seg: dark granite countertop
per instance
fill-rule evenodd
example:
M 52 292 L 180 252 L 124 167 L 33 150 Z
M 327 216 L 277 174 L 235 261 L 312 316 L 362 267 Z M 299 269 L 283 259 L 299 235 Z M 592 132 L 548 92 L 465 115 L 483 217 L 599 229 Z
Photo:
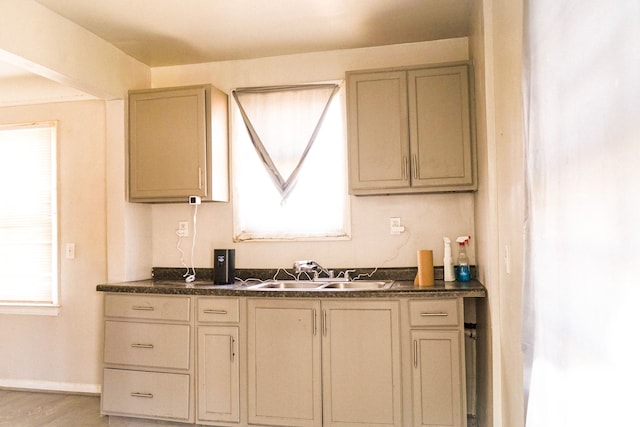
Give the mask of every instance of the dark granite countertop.
M 486 288 L 475 279 L 468 282 L 444 282 L 436 269 L 435 285 L 431 287 L 418 287 L 413 285 L 416 268 L 398 269 L 383 269 L 365 272 L 360 270 L 355 274 L 365 274 L 367 280 L 396 280 L 389 289 L 374 290 L 310 289 L 251 289 L 251 286 L 270 279 L 291 280 L 291 274 L 287 272 L 283 275 L 277 270 L 237 270 L 236 275 L 239 279 L 235 284 L 221 285 L 214 285 L 205 270 L 193 283 L 186 283 L 179 273 L 185 270 L 154 268 L 153 278 L 145 280 L 97 285 L 97 291 L 108 292 L 179 295 L 259 297 L 336 298 L 378 298 L 401 297 L 439 298 L 448 297 L 487 297 Z

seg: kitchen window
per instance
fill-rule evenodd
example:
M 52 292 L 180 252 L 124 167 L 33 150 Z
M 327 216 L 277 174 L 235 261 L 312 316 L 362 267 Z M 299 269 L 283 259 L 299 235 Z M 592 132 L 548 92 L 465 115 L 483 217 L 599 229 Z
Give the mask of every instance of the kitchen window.
M 0 198 L 2 202 L 0 206 L 0 312 L 27 314 L 58 314 L 58 257 L 56 125 L 55 121 L 19 125 L 0 125 Z
M 347 181 L 346 146 L 343 88 L 336 84 L 234 89 L 231 113 L 234 241 L 348 239 L 350 229 Z

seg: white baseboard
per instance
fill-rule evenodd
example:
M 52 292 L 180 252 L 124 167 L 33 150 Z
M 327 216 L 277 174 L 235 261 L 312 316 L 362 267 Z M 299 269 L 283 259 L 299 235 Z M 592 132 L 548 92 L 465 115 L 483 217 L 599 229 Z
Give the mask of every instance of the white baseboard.
M 87 394 L 101 394 L 101 384 L 87 384 L 31 380 L 0 379 L 0 388 L 20 390 L 51 392 L 76 393 Z

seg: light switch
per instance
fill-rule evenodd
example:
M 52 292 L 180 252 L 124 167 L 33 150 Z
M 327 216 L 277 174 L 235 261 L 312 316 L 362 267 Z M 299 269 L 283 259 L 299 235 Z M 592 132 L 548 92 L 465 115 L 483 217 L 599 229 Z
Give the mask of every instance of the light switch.
M 505 270 L 506 274 L 511 274 L 511 262 L 510 251 L 510 247 L 509 245 L 505 245 L 504 252 L 504 256 Z
M 67 243 L 66 246 L 66 258 L 69 259 L 75 259 L 75 244 L 73 243 Z

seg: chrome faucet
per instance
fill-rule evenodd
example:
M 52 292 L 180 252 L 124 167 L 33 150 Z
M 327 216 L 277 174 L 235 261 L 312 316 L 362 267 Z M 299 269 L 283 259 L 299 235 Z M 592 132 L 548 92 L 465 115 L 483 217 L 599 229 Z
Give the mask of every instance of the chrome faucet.
M 300 260 L 294 262 L 294 270 L 296 274 L 299 274 L 304 272 L 308 272 L 317 271 L 319 267 L 319 266 L 315 261 L 311 260 Z
M 356 270 L 354 269 L 349 269 L 344 271 L 344 276 L 346 281 L 351 281 L 352 279 L 350 274 L 356 272 Z
M 313 273 L 313 279 L 315 280 L 319 278 L 319 274 L 323 272 L 330 278 L 333 278 L 334 270 L 328 270 L 323 267 L 316 262 L 312 260 L 300 260 L 294 262 L 294 268 L 295 274 L 308 273 L 310 272 Z

